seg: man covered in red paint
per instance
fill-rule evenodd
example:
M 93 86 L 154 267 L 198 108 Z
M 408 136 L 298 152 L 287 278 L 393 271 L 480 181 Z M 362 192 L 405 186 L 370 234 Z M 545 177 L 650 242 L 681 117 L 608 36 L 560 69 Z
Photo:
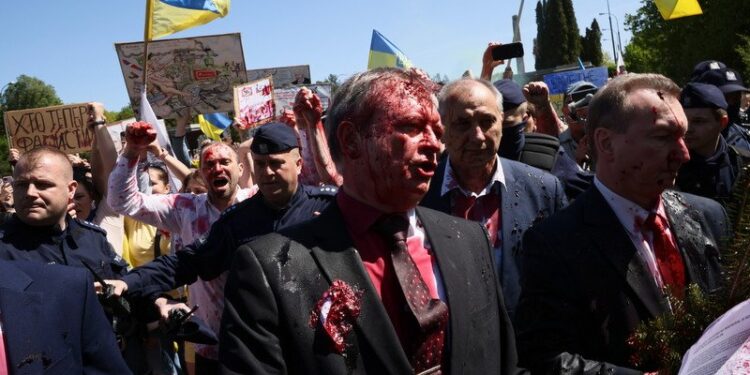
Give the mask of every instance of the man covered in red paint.
M 334 202 L 312 220 L 266 235 L 240 247 L 236 252 L 225 290 L 226 301 L 220 339 L 220 360 L 223 374 L 279 373 L 298 374 L 473 374 L 478 373 L 509 374 L 517 372 L 514 336 L 495 274 L 491 247 L 481 225 L 416 205 L 427 191 L 437 166 L 443 130 L 432 83 L 414 70 L 376 69 L 353 75 L 338 89 L 327 117 L 328 141 L 333 159 L 337 162 L 344 180 Z
M 230 146 L 219 142 L 210 144 L 203 149 L 200 155 L 200 173 L 209 188 L 207 193 L 195 195 L 190 193 L 155 195 L 146 195 L 138 191 L 136 176 L 137 163 L 142 151 L 148 148 L 149 144 L 141 142 L 134 142 L 133 130 L 129 127 L 126 136 L 127 142 L 110 176 L 108 202 L 113 209 L 119 213 L 170 232 L 173 237 L 173 251 L 179 251 L 185 246 L 192 243 L 208 233 L 212 223 L 216 221 L 225 209 L 250 197 L 257 191 L 257 187 L 242 189 L 237 185 L 243 167 L 238 161 L 236 153 Z M 225 275 L 210 281 L 198 281 L 190 286 L 189 301 L 191 305 L 201 305 L 195 314 L 208 324 L 217 334 L 223 306 L 223 293 Z M 215 368 L 218 355 L 218 347 L 196 344 L 196 368 Z M 167 317 L 170 307 L 163 298 L 157 300 L 163 317 Z

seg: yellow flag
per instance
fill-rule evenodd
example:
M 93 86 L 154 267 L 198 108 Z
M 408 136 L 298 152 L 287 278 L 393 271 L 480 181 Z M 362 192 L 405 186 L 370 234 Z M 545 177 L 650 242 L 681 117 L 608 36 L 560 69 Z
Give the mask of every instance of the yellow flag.
M 699 15 L 703 13 L 700 5 L 697 0 L 654 0 L 656 5 L 662 16 L 666 20 L 670 20 L 688 16 Z

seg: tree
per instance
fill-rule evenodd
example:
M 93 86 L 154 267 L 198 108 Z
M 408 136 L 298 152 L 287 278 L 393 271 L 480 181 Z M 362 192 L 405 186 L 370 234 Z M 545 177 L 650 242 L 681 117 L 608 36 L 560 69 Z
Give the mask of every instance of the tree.
M 631 41 L 625 48 L 625 59 L 629 71 L 638 72 L 652 72 L 664 74 L 681 84 L 686 82 L 695 64 L 701 60 L 713 59 L 722 61 L 730 67 L 750 75 L 748 63 L 743 58 L 745 51 L 750 52 L 750 45 L 744 42 L 743 37 L 750 36 L 750 18 L 737 16 L 750 13 L 750 2 L 730 0 L 701 0 L 704 15 L 688 17 L 667 21 L 662 19 L 652 0 L 642 0 L 642 5 L 635 14 L 626 16 L 625 25 L 633 34 Z
M 326 84 L 331 85 L 331 95 L 333 96 L 338 89 L 340 85 L 339 79 L 337 75 L 333 74 L 329 74 L 327 78 L 325 80 L 321 81 L 317 81 L 316 84 Z
M 541 68 L 552 68 L 565 63 L 565 48 L 569 45 L 567 21 L 563 7 L 562 0 L 549 0 L 545 14 L 545 26 L 544 30 L 546 43 L 542 44 L 540 53 L 544 56 L 544 64 Z
M 590 27 L 586 28 L 585 32 L 585 36 L 581 38 L 582 49 L 581 58 L 584 61 L 589 61 L 594 66 L 601 66 L 603 62 L 603 56 L 601 44 L 601 36 L 602 36 L 600 28 L 596 19 L 594 19 Z
M 22 75 L 17 78 L 15 82 L 9 84 L 0 99 L 0 173 L 4 174 L 10 174 L 11 170 L 8 160 L 8 154 L 9 152 L 7 138 L 5 134 L 4 113 L 7 111 L 37 108 L 63 104 L 57 95 L 53 86 L 47 84 L 41 80 L 30 76 Z
M 537 36 L 534 41 L 533 53 L 535 57 L 535 69 L 539 70 L 546 66 L 545 54 L 543 52 L 547 47 L 546 43 L 547 37 L 545 30 L 545 12 L 546 0 L 543 1 L 538 1 L 536 7 Z
M 562 51 L 563 55 L 563 64 L 573 63 L 577 61 L 580 56 L 582 47 L 579 30 L 572 2 L 572 0 L 561 0 L 561 4 L 565 18 L 567 37 L 567 43 Z

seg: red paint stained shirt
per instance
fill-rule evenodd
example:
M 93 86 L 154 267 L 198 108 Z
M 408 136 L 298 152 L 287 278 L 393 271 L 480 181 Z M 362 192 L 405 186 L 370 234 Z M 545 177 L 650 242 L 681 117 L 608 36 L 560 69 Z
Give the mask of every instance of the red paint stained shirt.
M 353 198 L 340 189 L 336 198 L 348 231 L 361 258 L 364 266 L 376 291 L 380 297 L 398 335 L 402 340 L 408 336 L 405 324 L 401 318 L 401 309 L 405 302 L 388 254 L 389 250 L 381 237 L 372 226 L 385 214 L 378 210 Z M 420 221 L 417 217 L 414 208 L 407 213 L 410 224 L 407 240 L 408 250 L 429 290 L 431 297 L 445 301 L 445 295 L 438 266 L 425 231 Z

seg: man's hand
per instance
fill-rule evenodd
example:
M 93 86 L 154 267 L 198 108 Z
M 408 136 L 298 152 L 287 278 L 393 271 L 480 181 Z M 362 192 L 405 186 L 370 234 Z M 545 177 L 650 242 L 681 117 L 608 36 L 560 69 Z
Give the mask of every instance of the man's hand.
M 482 61 L 482 70 L 480 78 L 490 81 L 492 77 L 492 73 L 494 68 L 504 63 L 504 60 L 494 60 L 492 56 L 492 49 L 497 46 L 502 45 L 501 43 L 490 42 L 487 47 L 483 54 Z
M 296 116 L 298 122 L 302 122 L 307 127 L 316 126 L 322 117 L 322 105 L 318 96 L 306 87 L 304 87 L 297 93 L 294 104 L 294 113 Z
M 549 105 L 550 101 L 549 96 L 549 89 L 547 85 L 542 81 L 536 81 L 528 83 L 524 86 L 522 91 L 528 102 L 538 108 L 543 108 Z
M 145 122 L 137 122 L 128 126 L 125 133 L 126 143 L 122 153 L 129 159 L 138 158 L 143 151 L 149 150 L 153 143 L 157 138 L 155 129 L 149 124 Z
M 122 296 L 128 289 L 128 285 L 124 281 L 118 280 L 104 280 L 106 284 L 113 286 L 113 295 L 118 296 Z M 94 285 L 97 293 L 102 293 L 102 286 L 99 282 L 95 282 Z
M 185 304 L 181 302 L 174 301 L 163 297 L 159 297 L 153 302 L 158 309 L 161 317 L 161 320 L 166 322 L 169 318 L 169 315 L 172 310 L 177 309 L 183 310 L 188 313 L 191 309 Z
M 20 158 L 20 154 L 21 155 L 19 150 L 15 148 L 10 148 L 9 151 L 9 155 L 8 160 L 11 165 L 15 165 Z
M 297 121 L 295 115 L 293 111 L 288 109 L 284 109 L 282 113 L 279 117 L 279 121 L 293 128 L 296 128 L 296 123 Z
M 97 121 L 106 121 L 106 117 L 104 113 L 104 107 L 102 103 L 96 102 L 91 102 L 87 104 L 87 126 L 91 127 L 95 126 Z

